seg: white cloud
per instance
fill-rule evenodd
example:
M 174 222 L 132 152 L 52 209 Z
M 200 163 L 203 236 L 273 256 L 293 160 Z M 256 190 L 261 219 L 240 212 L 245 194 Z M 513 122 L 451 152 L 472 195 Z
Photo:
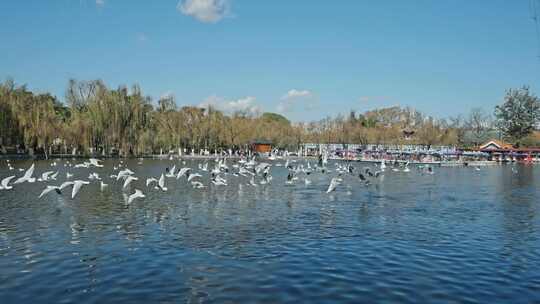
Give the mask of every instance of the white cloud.
M 241 112 L 253 115 L 257 115 L 261 113 L 262 109 L 256 102 L 256 98 L 252 96 L 245 97 L 234 100 L 226 100 L 223 98 L 213 95 L 205 99 L 199 106 L 205 108 L 209 106 L 213 106 L 217 109 L 227 113 Z
M 186 15 L 191 16 L 202 22 L 209 23 L 215 23 L 219 21 L 224 18 L 228 14 L 230 5 L 228 0 L 182 0 L 178 3 L 177 8 L 182 14 Z
M 304 90 L 290 89 L 286 94 L 282 96 L 281 100 L 288 100 L 301 97 L 311 97 L 312 95 L 312 93 L 308 90 Z
M 285 94 L 281 98 L 281 102 L 277 106 L 277 111 L 283 113 L 288 112 L 292 109 L 295 104 L 303 104 L 305 109 L 306 110 L 310 110 L 314 108 L 313 92 L 307 90 L 303 90 L 291 89 Z
M 105 0 L 97 0 L 95 1 L 96 5 L 101 7 L 105 5 Z

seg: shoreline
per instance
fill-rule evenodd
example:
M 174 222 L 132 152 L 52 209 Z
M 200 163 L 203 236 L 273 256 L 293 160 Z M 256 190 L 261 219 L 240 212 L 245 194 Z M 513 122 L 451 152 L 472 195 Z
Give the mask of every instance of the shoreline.
M 184 155 L 180 156 L 176 155 L 150 155 L 123 157 L 115 155 L 97 155 L 93 156 L 57 154 L 49 156 L 48 159 L 43 155 L 33 156 L 26 154 L 1 154 L 0 160 L 44 160 L 65 159 L 76 159 L 83 160 L 92 158 L 105 159 L 120 159 L 124 160 L 131 159 L 173 160 L 212 160 L 218 158 L 224 158 L 236 160 L 241 159 L 241 156 L 234 155 L 232 156 L 210 155 Z M 478 166 L 488 166 L 503 165 L 513 163 L 520 163 L 532 165 L 540 164 L 537 160 L 529 163 L 517 161 L 508 161 L 504 162 L 492 160 L 451 161 L 434 161 L 432 162 L 426 161 L 388 160 L 384 159 L 387 164 L 398 163 L 402 165 L 406 163 L 412 166 L 422 166 L 426 165 L 442 167 L 455 167 Z M 317 156 L 299 156 L 277 157 L 271 160 L 267 155 L 258 159 L 268 161 L 286 161 L 286 159 L 296 160 L 300 159 L 311 160 L 317 160 Z M 368 164 L 380 164 L 382 160 L 376 159 L 367 159 L 331 158 L 332 161 L 348 162 L 352 162 Z

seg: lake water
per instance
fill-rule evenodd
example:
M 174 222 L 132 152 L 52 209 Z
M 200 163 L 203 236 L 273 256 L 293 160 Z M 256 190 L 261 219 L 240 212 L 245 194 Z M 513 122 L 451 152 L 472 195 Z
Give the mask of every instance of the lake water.
M 487 167 L 477 171 L 472 168 L 436 168 L 433 175 L 422 174 L 414 169 L 410 173 L 386 172 L 383 179 L 369 186 L 362 185 L 357 177 L 344 177 L 343 183 L 331 194 L 325 193 L 333 173 L 311 175 L 312 184 L 306 186 L 301 178 L 295 185 L 285 185 L 287 170 L 282 167 L 272 167 L 273 180 L 270 185 L 248 186 L 249 179 L 227 175 L 228 186 L 193 189 L 184 180 L 167 179 L 168 192 L 147 188 L 144 184 L 147 176 L 156 176 L 179 161 L 147 160 L 141 165 L 135 160 L 125 162 L 139 177 L 130 187 L 143 190 L 147 197 L 125 205 L 121 185 L 108 178 L 118 160 L 107 160 L 104 168 L 81 169 L 65 168 L 59 160 L 60 175 L 57 182 L 16 185 L 13 191 L 0 191 L 0 303 L 247 303 L 349 303 L 372 302 L 417 303 L 523 303 L 540 302 L 540 167 L 516 165 L 513 173 L 512 165 Z M 36 198 L 47 185 L 64 182 L 67 169 L 77 177 L 87 179 L 89 172 L 98 172 L 110 186 L 101 193 L 98 181 L 83 187 L 75 199 L 53 192 L 40 199 Z M 15 174 L 21 176 L 23 172 L 8 171 L 5 161 L 1 161 L 0 178 Z M 37 161 L 35 175 L 51 169 L 50 162 Z M 28 168 L 31 161 L 12 162 L 16 168 Z M 187 166 L 197 167 L 197 161 L 187 161 Z M 206 173 L 202 179 L 207 185 L 210 179 Z

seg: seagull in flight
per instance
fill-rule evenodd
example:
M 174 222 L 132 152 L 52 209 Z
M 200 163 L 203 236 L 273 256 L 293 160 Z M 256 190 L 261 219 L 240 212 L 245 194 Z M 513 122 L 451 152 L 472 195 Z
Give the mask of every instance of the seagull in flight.
M 161 189 L 163 191 L 167 191 L 167 188 L 165 186 L 165 177 L 163 173 L 162 174 L 158 182 L 158 186 L 157 184 L 156 189 Z
M 50 175 L 51 175 L 55 172 L 53 171 L 47 171 L 43 173 L 42 173 L 41 177 L 36 180 L 39 182 L 46 181 L 50 179 Z
M 13 184 L 19 184 L 24 182 L 28 182 L 33 183 L 35 180 L 36 179 L 32 177 L 34 170 L 35 167 L 33 163 L 30 168 L 26 170 L 25 174 L 21 177 L 16 180 Z
M 174 165 L 166 175 L 168 177 L 175 177 L 175 175 L 176 165 Z
M 128 196 L 125 196 L 127 205 L 128 204 L 131 204 L 135 199 L 140 198 L 145 198 L 145 196 L 142 192 L 141 190 L 135 189 L 135 193 L 132 194 Z
M 134 180 L 138 180 L 138 178 L 136 177 L 131 176 L 127 176 L 123 185 L 123 187 L 124 189 L 128 187 L 130 183 Z
M 217 186 L 224 185 L 222 186 L 227 186 L 227 184 L 226 180 L 222 178 L 218 175 L 216 175 L 216 176 L 212 178 L 212 183 Z
M 121 179 L 121 178 L 126 179 L 127 179 L 127 177 L 134 174 L 134 172 L 126 168 L 125 170 L 122 170 L 117 174 L 116 179 L 117 181 Z
M 156 183 L 159 181 L 155 178 L 151 177 L 149 178 L 147 178 L 146 181 L 146 186 L 148 187 L 153 183 L 155 182 Z
M 327 193 L 329 193 L 335 191 L 336 187 L 340 184 L 340 178 L 336 177 L 333 177 L 331 181 L 329 186 L 326 192 Z
M 47 185 L 46 187 L 41 193 L 41 194 L 37 197 L 40 198 L 49 193 L 53 191 L 56 191 L 57 194 L 61 195 L 62 193 L 60 189 L 60 187 L 56 186 Z
M 193 174 L 189 174 L 187 180 L 189 182 L 195 178 L 200 177 L 202 177 L 202 175 L 198 173 L 191 173 Z
M 103 167 L 103 165 L 98 162 L 102 161 L 94 158 L 90 158 L 89 161 L 90 164 L 96 167 Z
M 192 183 L 191 181 L 191 186 L 192 184 L 193 188 L 198 189 L 205 188 L 205 187 L 202 183 L 202 182 L 197 181 L 193 181 Z
M 184 167 L 179 170 L 177 176 L 176 174 L 176 179 L 181 179 L 179 178 L 185 175 L 190 173 L 189 172 L 191 171 L 191 168 L 187 167 Z
M 13 187 L 8 185 L 10 181 L 14 178 L 16 177 L 14 176 L 10 176 L 5 178 L 0 182 L 0 190 L 8 190 L 13 189 Z
M 73 182 L 72 197 L 71 195 L 72 200 L 80 190 L 83 185 L 87 185 L 90 183 L 87 181 L 77 180 Z

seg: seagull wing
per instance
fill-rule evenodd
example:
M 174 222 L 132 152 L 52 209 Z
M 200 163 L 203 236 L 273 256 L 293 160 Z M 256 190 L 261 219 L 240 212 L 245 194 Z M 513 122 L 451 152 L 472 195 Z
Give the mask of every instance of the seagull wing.
M 102 161 L 94 158 L 90 158 L 92 159 L 89 159 L 90 164 L 95 166 L 96 167 L 103 167 L 103 165 L 102 165 L 98 162 Z
M 155 178 L 151 177 L 152 178 L 147 178 L 146 183 L 147 188 L 152 182 L 157 182 L 157 180 Z
M 30 168 L 26 170 L 25 175 L 24 173 L 23 177 L 18 178 L 14 183 L 14 184 L 18 184 L 26 181 L 30 179 L 34 171 L 34 169 L 35 167 L 33 163 Z
M 192 174 L 190 174 L 188 178 L 188 182 L 189 182 L 193 179 L 197 177 L 201 177 L 203 175 L 196 173 Z
M 61 190 L 62 190 L 67 187 L 74 184 L 74 182 L 68 181 L 63 183 L 62 183 L 59 188 Z
M 123 187 L 124 188 L 126 188 L 129 184 L 130 182 L 131 184 L 132 178 L 131 176 L 127 176 L 124 182 Z
M 45 181 L 50 177 L 48 176 L 55 172 L 51 171 L 45 171 L 47 172 L 43 172 L 41 176 L 41 179 Z
M 24 176 L 26 179 L 30 179 L 32 177 L 34 170 L 35 167 L 33 163 L 30 168 L 26 171 Z
M 40 198 L 52 191 L 56 189 L 58 189 L 60 188 L 56 186 L 52 186 L 48 185 L 41 193 L 38 198 Z
M 335 190 L 337 186 L 339 183 L 338 179 L 337 178 L 333 178 L 331 181 L 331 182 L 327 190 L 327 193 L 329 193 Z
M 162 190 L 165 186 L 165 178 L 163 173 L 162 173 L 160 178 L 158 182 L 158 185 Z
M 8 186 L 9 182 L 16 176 L 11 176 L 4 178 L 1 182 L 1 186 L 0 188 L 4 189 L 8 189 Z
M 123 187 L 124 188 L 125 188 L 134 180 L 138 180 L 138 178 L 130 176 L 128 176 L 125 181 Z
M 178 173 L 177 178 L 178 179 L 182 176 L 183 176 L 191 169 L 187 167 L 183 167 L 185 168 L 181 168 Z
M 89 184 L 89 182 L 77 180 L 77 181 L 74 182 L 72 192 L 72 199 L 74 198 L 84 184 Z
M 143 198 L 146 196 L 140 190 L 136 189 L 135 188 L 135 193 L 130 195 L 127 202 L 129 204 L 133 202 L 133 200 L 137 199 L 138 198 Z

